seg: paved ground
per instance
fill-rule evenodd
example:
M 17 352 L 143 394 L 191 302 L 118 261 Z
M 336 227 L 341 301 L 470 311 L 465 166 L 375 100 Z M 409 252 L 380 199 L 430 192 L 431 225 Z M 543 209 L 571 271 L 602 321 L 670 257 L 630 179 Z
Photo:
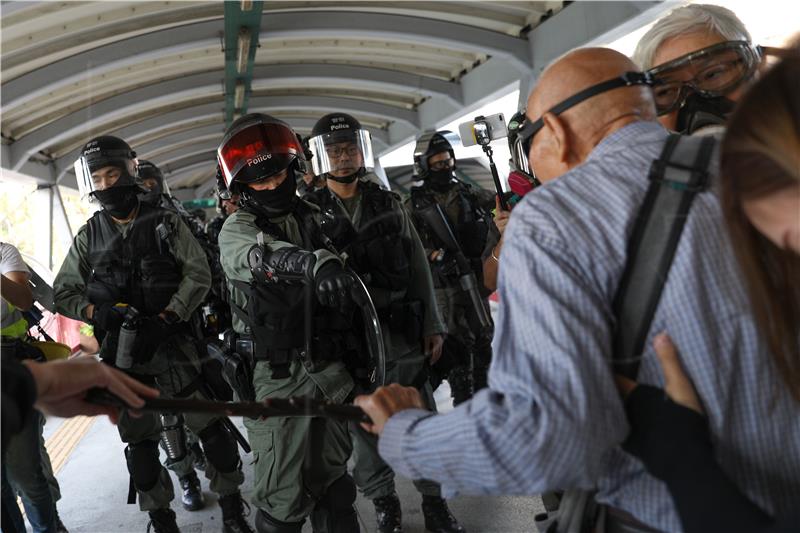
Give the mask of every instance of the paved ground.
M 123 456 L 123 446 L 114 427 L 105 417 L 97 418 L 66 460 L 57 476 L 61 485 L 63 497 L 58 506 L 61 517 L 71 533 L 145 532 L 148 517 L 135 506 L 125 504 L 128 486 L 128 476 Z M 520 533 L 534 531 L 533 516 L 542 509 L 539 498 L 503 497 L 465 497 L 455 499 L 449 503 L 452 510 L 469 532 Z M 207 507 L 201 511 L 190 513 L 182 509 L 178 500 L 172 504 L 178 515 L 178 523 L 184 533 L 206 533 L 220 531 L 220 514 L 215 495 L 208 490 L 208 481 L 201 476 Z M 419 505 L 421 500 L 410 481 L 398 478 L 398 488 L 404 511 L 404 526 L 406 533 L 420 533 L 425 531 Z M 362 524 L 362 531 L 374 531 L 374 514 L 371 503 L 359 497 L 357 505 Z M 243 492 L 247 499 L 252 486 L 252 456 L 243 457 L 247 479 Z M 45 427 L 45 438 L 51 436 L 64 421 L 53 418 Z M 441 408 L 447 408 L 447 390 L 442 390 L 436 395 Z M 234 419 L 241 428 L 241 419 Z M 305 531 L 312 531 L 307 524 Z

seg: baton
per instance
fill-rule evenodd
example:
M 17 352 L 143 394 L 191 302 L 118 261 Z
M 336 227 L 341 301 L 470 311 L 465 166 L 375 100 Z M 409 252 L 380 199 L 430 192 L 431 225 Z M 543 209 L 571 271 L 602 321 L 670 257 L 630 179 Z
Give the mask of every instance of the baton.
M 225 416 L 245 416 L 253 418 L 288 417 L 323 417 L 346 421 L 371 424 L 371 420 L 360 407 L 348 404 L 338 404 L 328 401 L 302 397 L 284 398 L 269 398 L 259 402 L 225 402 L 197 399 L 161 398 L 148 398 L 142 407 L 135 408 L 128 405 L 120 398 L 106 389 L 94 388 L 87 391 L 86 402 L 115 407 L 131 411 L 199 413 L 214 414 Z

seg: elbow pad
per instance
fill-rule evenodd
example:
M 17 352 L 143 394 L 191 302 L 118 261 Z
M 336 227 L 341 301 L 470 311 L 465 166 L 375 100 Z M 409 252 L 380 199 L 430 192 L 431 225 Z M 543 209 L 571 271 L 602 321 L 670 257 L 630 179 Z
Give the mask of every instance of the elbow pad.
M 313 280 L 313 270 L 316 260 L 314 253 L 295 247 L 287 247 L 272 251 L 265 245 L 254 245 L 248 253 L 248 262 L 253 278 L 257 283 L 264 284 L 283 282 L 306 282 Z

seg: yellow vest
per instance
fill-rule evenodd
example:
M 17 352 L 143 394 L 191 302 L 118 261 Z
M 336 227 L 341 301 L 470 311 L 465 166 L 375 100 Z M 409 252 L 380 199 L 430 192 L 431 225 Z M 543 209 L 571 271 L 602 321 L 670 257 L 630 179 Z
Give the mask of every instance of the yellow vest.
M 29 328 L 27 321 L 21 314 L 14 305 L 6 301 L 8 308 L 9 315 L 13 316 L 15 314 L 21 317 L 20 319 L 7 326 L 0 329 L 0 334 L 4 337 L 21 338 L 25 337 Z

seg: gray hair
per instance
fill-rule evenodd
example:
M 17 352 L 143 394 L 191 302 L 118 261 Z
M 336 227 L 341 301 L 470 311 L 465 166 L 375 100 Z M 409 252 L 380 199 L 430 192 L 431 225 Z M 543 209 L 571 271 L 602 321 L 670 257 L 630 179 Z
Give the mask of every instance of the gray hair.
M 717 5 L 701 4 L 693 4 L 675 9 L 655 23 L 638 42 L 632 60 L 643 70 L 647 70 L 653 67 L 653 60 L 659 48 L 665 41 L 686 33 L 705 32 L 714 33 L 726 40 L 732 41 L 741 40 L 751 42 L 751 36 L 742 22 L 731 10 Z

